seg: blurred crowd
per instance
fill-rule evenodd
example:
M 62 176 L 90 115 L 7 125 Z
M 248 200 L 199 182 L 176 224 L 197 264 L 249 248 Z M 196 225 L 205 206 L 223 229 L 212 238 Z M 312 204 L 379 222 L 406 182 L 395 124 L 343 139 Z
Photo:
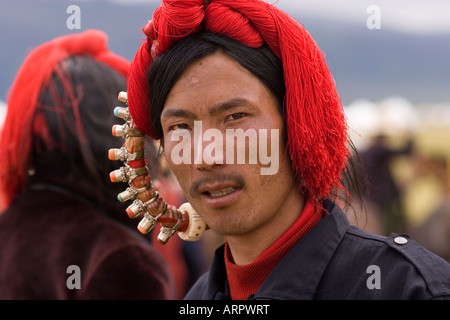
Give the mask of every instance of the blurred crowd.
M 450 262 L 450 105 L 442 104 L 434 105 L 430 104 L 414 105 L 402 98 L 395 97 L 376 103 L 360 101 L 346 107 L 346 113 L 349 119 L 352 138 L 358 148 L 360 159 L 366 169 L 367 183 L 364 190 L 363 203 L 358 203 L 347 210 L 349 217 L 353 223 L 365 229 L 378 234 L 387 235 L 392 232 L 409 234 L 418 242 L 426 248 Z

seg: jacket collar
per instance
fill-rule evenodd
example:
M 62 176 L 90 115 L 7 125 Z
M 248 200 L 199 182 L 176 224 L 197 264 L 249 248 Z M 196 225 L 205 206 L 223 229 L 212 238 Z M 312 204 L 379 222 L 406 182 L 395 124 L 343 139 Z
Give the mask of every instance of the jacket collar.
M 317 288 L 328 264 L 349 227 L 349 222 L 346 216 L 337 205 L 329 200 L 324 201 L 324 208 L 329 214 L 325 215 L 318 224 L 303 237 L 286 255 L 268 277 L 257 292 L 252 298 L 255 299 L 265 299 L 296 300 L 300 299 L 313 300 Z

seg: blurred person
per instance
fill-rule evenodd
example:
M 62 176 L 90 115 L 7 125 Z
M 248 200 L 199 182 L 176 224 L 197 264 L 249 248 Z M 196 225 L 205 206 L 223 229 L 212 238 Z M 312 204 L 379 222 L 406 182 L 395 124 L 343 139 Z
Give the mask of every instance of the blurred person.
M 29 53 L 18 72 L 9 94 L 7 114 L 0 140 L 0 187 L 2 212 L 0 218 L 0 299 L 175 299 L 173 281 L 165 261 L 147 239 L 135 233 L 129 220 L 123 218 L 124 206 L 119 202 L 110 201 L 122 190 L 107 179 L 107 174 L 118 166 L 107 159 L 109 148 L 120 143 L 111 134 L 111 127 L 115 120 L 112 108 L 117 101 L 118 92 L 125 89 L 129 64 L 127 60 L 109 51 L 106 34 L 99 30 L 88 30 L 82 33 L 59 37 L 40 45 Z
M 450 192 L 447 192 L 439 205 L 421 225 L 417 227 L 410 233 L 413 233 L 419 243 L 429 250 L 440 256 L 450 263 Z
M 411 138 L 406 141 L 403 146 L 397 147 L 392 147 L 388 145 L 387 136 L 381 133 L 375 136 L 371 144 L 363 151 L 360 154 L 369 183 L 368 191 L 366 189 L 364 195 L 371 208 L 372 218 L 379 220 L 379 230 L 380 234 L 387 235 L 393 232 L 406 232 L 408 228 L 401 197 L 402 195 L 402 190 L 396 181 L 392 171 L 392 164 L 394 160 L 401 156 L 410 156 L 413 151 L 413 141 Z
M 233 0 L 163 0 L 143 30 L 147 38 L 136 54 L 131 65 L 127 88 L 128 107 L 136 129 L 162 143 L 164 154 L 188 201 L 209 227 L 225 237 L 225 243 L 217 249 L 209 270 L 195 283 L 185 299 L 278 299 L 450 299 L 450 266 L 441 258 L 423 248 L 407 235 L 392 234 L 386 237 L 369 233 L 349 224 L 340 207 L 351 203 L 348 184 L 354 180 L 352 166 L 356 152 L 348 138 L 346 118 L 332 78 L 322 53 L 308 33 L 297 21 L 267 2 L 256 0 L 241 1 Z M 250 142 L 244 148 L 247 162 L 238 164 L 225 158 L 220 146 L 224 147 L 227 130 L 269 130 L 275 134 L 263 142 L 274 147 L 269 150 L 277 170 L 271 174 L 262 174 L 269 164 L 261 159 L 255 164 L 249 162 Z M 213 132 L 218 146 L 211 151 L 211 137 L 205 138 L 206 134 Z M 160 219 L 174 219 L 165 215 L 168 210 L 172 216 L 175 210 L 162 209 Z M 180 137 L 192 142 L 180 148 Z M 188 159 L 180 160 L 181 153 Z
M 450 263 L 450 155 L 438 156 L 436 155 L 431 157 L 422 158 L 418 160 L 418 170 L 425 174 L 429 174 L 433 175 L 440 186 L 443 190 L 442 198 L 435 208 L 423 222 L 413 228 L 411 232 L 420 244 L 426 248 L 442 257 Z

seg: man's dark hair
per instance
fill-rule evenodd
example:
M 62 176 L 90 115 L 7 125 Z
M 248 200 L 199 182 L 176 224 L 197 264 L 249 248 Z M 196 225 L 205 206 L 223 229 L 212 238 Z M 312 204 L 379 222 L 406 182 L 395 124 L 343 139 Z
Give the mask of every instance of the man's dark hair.
M 167 95 L 182 73 L 190 64 L 204 57 L 212 54 L 220 50 L 234 59 L 253 74 L 274 94 L 278 101 L 281 112 L 285 91 L 282 63 L 272 51 L 265 45 L 259 48 L 251 48 L 237 41 L 224 36 L 212 33 L 198 33 L 175 44 L 153 62 L 148 71 L 148 79 L 150 87 L 150 92 L 149 96 L 151 108 L 151 117 L 155 129 L 162 137 L 162 131 L 160 119 Z

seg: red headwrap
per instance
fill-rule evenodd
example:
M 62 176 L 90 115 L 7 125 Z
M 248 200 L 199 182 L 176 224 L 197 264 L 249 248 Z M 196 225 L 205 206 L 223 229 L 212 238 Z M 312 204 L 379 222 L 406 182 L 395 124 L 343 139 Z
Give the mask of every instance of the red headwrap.
M 52 73 L 57 71 L 58 63 L 69 56 L 83 55 L 92 57 L 96 61 L 106 64 L 126 77 L 129 69 L 129 61 L 109 51 L 107 47 L 107 35 L 99 30 L 88 30 L 83 33 L 63 36 L 43 44 L 34 49 L 27 57 L 19 70 L 10 90 L 7 104 L 8 110 L 2 130 L 0 146 L 1 161 L 0 170 L 0 191 L 2 198 L 0 202 L 1 207 L 7 206 L 16 195 L 23 188 L 27 174 L 26 167 L 30 151 L 32 131 L 40 131 L 39 123 L 32 123 L 41 90 L 50 80 Z M 83 135 L 82 131 L 77 134 Z
M 208 5 L 202 0 L 163 0 L 160 6 L 154 11 L 152 20 L 142 29 L 147 37 L 145 44 L 141 46 L 132 62 L 128 82 L 128 99 L 130 112 L 138 129 L 148 135 L 156 139 L 160 138 L 152 127 L 148 94 L 149 88 L 145 73 L 156 55 L 162 53 L 176 42 L 198 32 L 206 31 L 220 34 L 234 39 L 252 47 L 260 47 L 264 41 L 283 62 L 286 93 L 285 100 L 288 146 L 294 171 L 312 197 L 318 200 L 336 193 L 337 189 L 341 187 L 341 172 L 345 166 L 348 154 L 347 137 L 347 124 L 340 99 L 323 54 L 309 34 L 301 25 L 287 14 L 272 5 L 260 0 L 211 0 Z

